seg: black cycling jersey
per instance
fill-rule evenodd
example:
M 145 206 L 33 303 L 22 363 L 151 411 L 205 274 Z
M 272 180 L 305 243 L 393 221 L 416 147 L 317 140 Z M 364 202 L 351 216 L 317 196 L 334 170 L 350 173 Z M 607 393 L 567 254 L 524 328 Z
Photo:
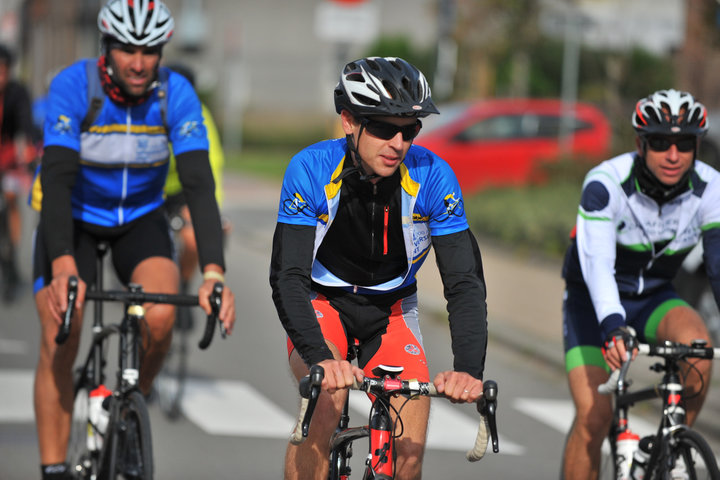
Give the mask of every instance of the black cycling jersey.
M 337 214 L 317 253 L 317 260 L 335 275 L 354 285 L 372 286 L 380 284 L 402 275 L 407 267 L 407 258 L 402 231 L 400 201 L 400 175 L 397 171 L 390 177 L 380 179 L 376 184 L 360 179 L 360 173 L 356 172 L 343 179 L 340 201 Z

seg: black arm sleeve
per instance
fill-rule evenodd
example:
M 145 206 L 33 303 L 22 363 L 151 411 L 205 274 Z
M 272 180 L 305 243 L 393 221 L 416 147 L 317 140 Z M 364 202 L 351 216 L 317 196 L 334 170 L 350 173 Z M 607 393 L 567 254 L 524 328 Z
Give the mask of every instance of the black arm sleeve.
M 208 264 L 216 264 L 225 269 L 222 239 L 222 228 L 219 210 L 215 196 L 215 185 L 208 157 L 208 152 L 204 150 L 195 150 L 176 155 L 176 162 L 179 178 L 182 185 L 183 193 L 189 209 L 195 234 L 197 240 L 199 260 L 201 270 Z
M 310 300 L 312 257 L 316 227 L 293 225 L 278 223 L 274 235 L 269 279 L 272 290 L 272 296 L 279 318 L 298 353 L 308 366 L 333 357 L 331 352 L 327 346 Z
M 438 267 L 443 283 L 448 312 L 454 358 L 454 370 L 468 373 L 477 378 L 482 378 L 487 346 L 487 322 L 486 289 L 480 252 L 474 236 L 469 229 L 458 233 L 431 237 Z
M 71 191 L 74 186 L 79 164 L 79 152 L 68 148 L 59 146 L 48 146 L 44 151 L 41 167 L 41 174 L 40 178 L 42 190 L 41 217 L 41 234 L 47 247 L 49 257 L 51 261 L 62 255 L 73 254 L 73 228 L 71 198 Z

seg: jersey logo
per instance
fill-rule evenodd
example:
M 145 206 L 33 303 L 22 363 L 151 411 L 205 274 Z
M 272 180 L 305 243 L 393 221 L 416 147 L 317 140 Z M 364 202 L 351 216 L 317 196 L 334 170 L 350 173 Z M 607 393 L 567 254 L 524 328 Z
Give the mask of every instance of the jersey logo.
M 410 354 L 415 356 L 420 355 L 421 351 L 419 347 L 413 344 L 407 344 L 404 348 L 405 351 Z
M 445 211 L 444 213 L 435 218 L 436 221 L 441 222 L 445 221 L 454 216 L 459 217 L 463 216 L 463 212 L 462 203 L 463 205 L 462 197 L 458 196 L 456 199 L 456 194 L 454 191 L 453 193 L 446 195 L 443 200 Z
M 309 217 L 314 217 L 313 212 L 309 211 L 309 206 L 299 193 L 295 193 L 292 198 L 288 198 L 284 200 L 282 204 L 284 212 L 288 215 L 296 215 L 301 214 L 305 215 Z
M 202 132 L 200 130 L 198 122 L 194 120 L 190 121 L 187 121 L 181 128 L 179 132 L 180 136 L 187 137 L 195 136 L 198 137 L 202 136 Z
M 68 116 L 64 115 L 59 115 L 57 121 L 53 127 L 54 131 L 60 134 L 66 134 L 70 132 L 71 128 L 70 124 L 72 120 Z

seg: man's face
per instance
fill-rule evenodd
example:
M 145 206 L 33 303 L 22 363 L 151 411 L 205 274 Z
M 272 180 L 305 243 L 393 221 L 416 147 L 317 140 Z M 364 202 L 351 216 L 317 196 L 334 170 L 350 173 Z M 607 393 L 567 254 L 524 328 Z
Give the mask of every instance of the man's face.
M 365 125 L 358 141 L 358 135 L 361 125 L 360 120 L 355 118 L 348 111 L 342 111 L 341 116 L 344 132 L 353 136 L 359 153 L 364 163 L 363 167 L 367 170 L 366 174 L 373 174 L 383 177 L 389 177 L 398 169 L 412 143 L 414 137 L 420 129 L 419 122 L 416 118 L 394 117 L 390 116 L 374 117 Z M 393 127 L 407 127 L 405 139 L 400 131 L 396 131 Z M 385 139 L 373 134 L 373 131 L 385 137 L 393 135 L 389 138 Z M 406 139 L 409 132 L 412 132 L 411 138 Z
M 697 145 L 697 138 L 693 136 L 647 136 L 647 148 L 645 161 L 648 168 L 661 183 L 668 186 L 672 186 L 678 183 L 693 164 Z M 637 138 L 637 147 L 642 155 L 642 140 Z
M 127 93 L 133 96 L 139 96 L 144 95 L 155 78 L 156 70 L 160 60 L 160 52 L 159 48 L 155 47 L 150 48 L 141 46 L 123 45 L 109 49 L 109 61 L 114 73 L 114 78 Z
M 7 64 L 0 62 L 0 92 L 4 91 L 9 81 L 10 71 L 9 67 Z

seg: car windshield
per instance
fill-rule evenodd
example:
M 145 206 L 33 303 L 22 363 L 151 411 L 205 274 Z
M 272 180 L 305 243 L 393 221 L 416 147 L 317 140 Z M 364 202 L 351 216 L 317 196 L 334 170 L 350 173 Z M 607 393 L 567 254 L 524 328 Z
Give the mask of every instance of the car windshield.
M 420 135 L 433 131 L 455 121 L 459 117 L 460 117 L 470 104 L 466 103 L 451 103 L 437 106 L 440 113 L 439 115 L 430 115 L 422 119 L 423 125 Z

